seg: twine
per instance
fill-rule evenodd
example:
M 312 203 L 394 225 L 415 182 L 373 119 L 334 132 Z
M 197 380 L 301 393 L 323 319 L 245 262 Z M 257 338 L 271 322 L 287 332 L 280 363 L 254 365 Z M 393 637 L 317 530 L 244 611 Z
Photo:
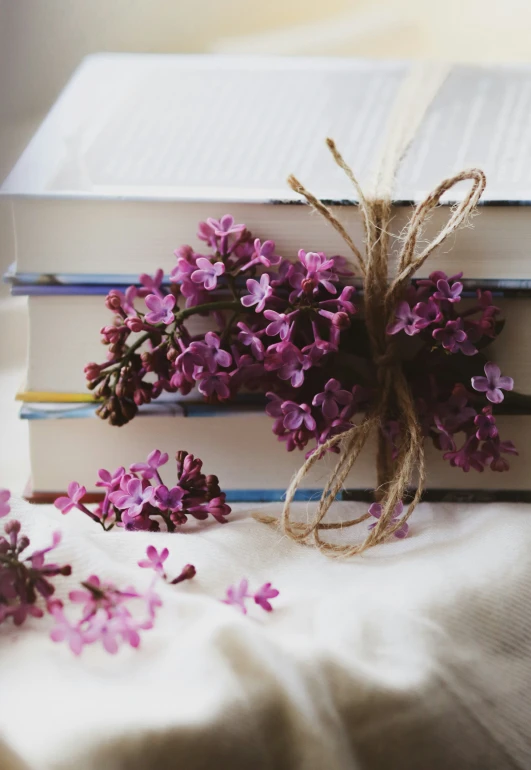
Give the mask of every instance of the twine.
M 421 498 L 425 483 L 424 439 L 415 408 L 413 396 L 400 362 L 395 355 L 386 328 L 411 279 L 437 247 L 466 222 L 478 203 L 486 184 L 485 174 L 479 169 L 466 170 L 444 180 L 417 206 L 407 226 L 394 280 L 388 285 L 389 253 L 389 225 L 391 217 L 391 197 L 388 191 L 374 197 L 365 196 L 355 176 L 338 151 L 333 140 L 327 138 L 327 144 L 336 162 L 344 171 L 356 189 L 365 233 L 365 257 L 359 250 L 335 215 L 293 176 L 288 177 L 288 184 L 335 228 L 352 252 L 363 280 L 366 325 L 370 341 L 373 361 L 378 369 L 374 403 L 361 422 L 343 433 L 332 437 L 310 456 L 295 475 L 288 489 L 280 523 L 283 532 L 296 541 L 309 542 L 311 538 L 320 550 L 331 555 L 348 557 L 362 552 L 389 537 L 407 521 Z M 377 493 L 382 503 L 382 514 L 363 542 L 356 544 L 337 544 L 322 539 L 321 531 L 353 527 L 369 518 L 368 513 L 348 521 L 333 523 L 324 521 L 332 503 L 343 487 L 346 478 L 373 430 L 378 430 L 377 473 Z M 325 452 L 339 444 L 340 448 L 338 461 L 326 484 L 312 520 L 306 523 L 292 521 L 291 504 L 307 473 Z M 443 194 L 462 181 L 471 181 L 470 190 L 453 210 L 447 223 L 426 247 L 419 251 L 418 244 L 422 229 L 430 212 L 439 204 Z M 388 445 L 381 428 L 391 414 L 399 423 L 401 428 L 396 460 L 392 461 Z M 416 474 L 417 484 L 415 494 L 404 514 L 397 520 L 393 519 L 394 507 L 402 500 Z M 258 517 L 266 523 L 279 523 L 275 517 Z M 400 159 L 398 152 L 395 158 L 395 171 Z

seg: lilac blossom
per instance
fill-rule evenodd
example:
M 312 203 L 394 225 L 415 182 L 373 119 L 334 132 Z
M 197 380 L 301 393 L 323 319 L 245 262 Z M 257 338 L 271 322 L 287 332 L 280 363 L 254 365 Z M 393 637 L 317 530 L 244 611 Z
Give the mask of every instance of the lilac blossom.
M 237 325 L 241 331 L 238 335 L 238 339 L 242 342 L 242 344 L 251 348 L 251 351 L 257 360 L 261 361 L 264 357 L 264 345 L 260 337 L 243 322 L 239 322 Z
M 324 391 L 315 395 L 312 402 L 313 406 L 320 406 L 326 419 L 332 420 L 336 418 L 339 412 L 339 405 L 344 406 L 352 402 L 352 393 L 342 389 L 338 380 L 331 378 L 325 385 Z
M 437 290 L 433 295 L 433 299 L 436 299 L 446 301 L 453 303 L 460 301 L 463 288 L 463 283 L 456 281 L 451 284 L 445 279 L 442 278 L 437 281 Z
M 472 386 L 476 391 L 485 392 L 487 398 L 491 403 L 500 404 L 504 399 L 503 390 L 510 391 L 514 388 L 514 382 L 512 378 L 505 376 L 501 376 L 501 370 L 494 362 L 487 362 L 484 367 L 486 377 L 476 376 L 471 379 Z
M 254 595 L 254 602 L 267 612 L 271 612 L 273 608 L 269 600 L 275 598 L 279 595 L 279 591 L 273 588 L 271 583 L 269 582 L 261 586 Z
M 119 473 L 112 474 L 101 469 L 99 475 L 105 485 L 105 499 L 91 512 L 79 503 L 78 508 L 88 515 L 105 529 L 109 529 L 116 525 L 134 529 L 157 531 L 162 523 L 171 531 L 186 523 L 188 514 L 199 520 L 211 517 L 224 524 L 230 511 L 215 475 L 205 476 L 202 472 L 202 461 L 183 451 L 177 453 L 177 484 L 169 488 L 161 482 L 158 469 L 168 461 L 168 455 L 156 449 L 148 457 L 147 462 L 135 463 L 130 466 L 131 473 L 120 475 L 118 483 L 119 489 L 115 489 Z
M 442 344 L 443 348 L 454 354 L 459 351 L 468 356 L 477 354 L 477 350 L 468 338 L 463 328 L 463 320 L 460 318 L 456 320 L 448 320 L 444 328 L 435 329 L 432 334 L 433 338 Z
M 281 349 L 278 371 L 278 376 L 283 380 L 289 380 L 294 388 L 300 387 L 304 381 L 305 371 L 311 368 L 312 364 L 311 358 L 303 353 L 292 344 L 287 344 Z
M 197 358 L 193 360 L 200 360 L 202 365 L 206 367 L 213 374 L 219 365 L 225 368 L 230 366 L 232 362 L 232 358 L 230 354 L 222 348 L 220 338 L 213 332 L 207 332 L 203 341 L 192 342 L 190 346 L 190 350 Z
M 266 326 L 266 334 L 273 337 L 276 336 L 280 336 L 280 339 L 284 341 L 289 338 L 291 327 L 290 321 L 294 314 L 289 314 L 279 313 L 273 310 L 269 309 L 264 311 L 264 317 L 271 322 Z
M 228 374 L 223 372 L 215 373 L 207 372 L 203 372 L 198 375 L 198 389 L 204 396 L 209 397 L 217 396 L 221 400 L 227 400 L 230 396 L 230 379 Z
M 127 474 L 122 477 L 119 490 L 110 494 L 110 500 L 118 509 L 126 512 L 129 518 L 133 518 L 140 515 L 143 511 L 145 505 L 152 502 L 155 495 L 155 489 L 146 481 L 132 477 Z
M 443 315 L 439 307 L 433 299 L 429 298 L 427 302 L 419 302 L 414 308 L 413 312 L 417 316 L 416 327 L 419 329 L 425 328 L 429 325 L 438 323 L 442 321 Z
M 138 566 L 142 568 L 148 568 L 153 570 L 159 574 L 164 574 L 164 563 L 169 556 L 169 552 L 168 548 L 164 548 L 159 553 L 153 545 L 149 545 L 147 548 L 146 553 L 147 558 L 139 561 Z
M 123 643 L 136 649 L 140 643 L 140 632 L 153 628 L 156 607 L 161 605 L 160 597 L 153 591 L 153 585 L 142 594 L 131 587 L 122 590 L 110 582 L 103 582 L 97 575 L 92 575 L 82 583 L 82 588 L 68 593 L 71 605 L 81 604 L 80 615 L 75 621 L 65 614 L 63 602 L 53 599 L 48 605 L 48 609 L 56 623 L 49 636 L 55 642 L 67 642 L 74 655 L 80 655 L 85 646 L 100 642 L 107 653 L 115 654 Z M 139 606 L 140 618 L 131 610 L 135 606 Z
M 61 543 L 61 533 L 53 532 L 51 545 L 36 551 L 28 555 L 24 555 L 30 544 L 29 538 L 21 534 L 21 526 L 18 520 L 10 520 L 3 526 L 7 538 L 0 536 L 0 623 L 10 618 L 17 627 L 29 617 L 41 618 L 44 613 L 39 600 L 39 596 L 46 602 L 55 592 L 54 577 L 71 575 L 71 567 L 47 561 L 47 555 Z
M 226 598 L 220 601 L 225 604 L 236 607 L 244 614 L 247 614 L 247 608 L 245 602 L 246 599 L 254 599 L 255 603 L 267 612 L 271 612 L 273 608 L 269 600 L 275 598 L 279 595 L 279 591 L 273 587 L 270 582 L 262 585 L 254 594 L 249 592 L 249 585 L 247 579 L 242 579 L 238 585 L 228 587 L 226 593 Z
M 130 467 L 130 473 L 139 473 L 143 479 L 151 479 L 155 477 L 160 478 L 157 470 L 168 462 L 168 454 L 164 453 L 157 449 L 152 451 L 148 456 L 146 461 L 132 464 Z
M 284 416 L 283 423 L 285 428 L 291 431 L 296 430 L 303 426 L 312 431 L 316 428 L 316 423 L 314 417 L 312 416 L 310 407 L 306 404 L 297 404 L 291 401 L 284 401 L 281 408 Z
M 260 239 L 255 239 L 254 244 L 254 250 L 251 260 L 246 265 L 242 267 L 242 271 L 249 269 L 251 267 L 260 263 L 267 267 L 276 266 L 281 263 L 282 257 L 274 254 L 275 248 L 275 242 L 271 240 L 267 240 L 261 243 Z
M 247 280 L 246 284 L 249 294 L 242 297 L 241 302 L 246 309 L 256 305 L 255 312 L 260 313 L 264 310 L 267 299 L 272 295 L 273 291 L 272 287 L 270 285 L 270 279 L 268 274 L 264 273 L 261 277 L 259 282 L 253 279 Z
M 162 300 L 160 296 L 154 294 L 150 294 L 145 298 L 145 302 L 150 311 L 145 317 L 146 321 L 151 324 L 157 324 L 161 323 L 166 326 L 170 324 L 174 321 L 174 314 L 172 311 L 176 301 L 174 296 L 170 294 L 166 295 Z
M 218 279 L 225 273 L 225 267 L 224 263 L 219 261 L 212 264 L 206 257 L 199 257 L 196 263 L 198 269 L 191 273 L 191 279 L 194 283 L 203 285 L 207 291 L 211 291 L 216 288 Z
M 389 528 L 394 526 L 403 514 L 403 504 L 400 500 L 396 505 L 394 509 L 390 520 L 387 526 Z M 381 518 L 383 511 L 383 506 L 379 503 L 372 503 L 367 512 L 374 518 L 378 520 Z M 405 522 L 393 533 L 396 538 L 401 539 L 405 538 L 409 531 L 409 525 Z M 377 522 L 375 522 L 369 526 L 369 530 L 373 529 L 377 526 Z
M 485 407 L 479 415 L 478 413 L 474 419 L 474 424 L 476 428 L 476 437 L 480 440 L 492 439 L 498 436 L 498 431 L 494 415 L 492 413 L 492 407 Z
M 417 334 L 422 330 L 418 323 L 424 324 L 424 319 L 419 316 L 416 311 L 411 308 L 408 303 L 404 301 L 399 304 L 396 310 L 395 315 L 396 320 L 388 325 L 387 330 L 387 334 L 393 335 L 403 330 L 409 336 Z
M 56 499 L 54 505 L 64 514 L 66 514 L 74 508 L 78 508 L 81 500 L 86 494 L 86 488 L 73 481 L 68 485 L 68 491 L 66 496 L 62 496 Z

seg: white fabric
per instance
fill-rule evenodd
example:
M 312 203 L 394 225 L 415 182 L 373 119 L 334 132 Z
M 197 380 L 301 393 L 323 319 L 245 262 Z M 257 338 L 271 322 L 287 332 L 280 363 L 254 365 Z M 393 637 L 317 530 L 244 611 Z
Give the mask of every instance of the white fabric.
M 407 541 L 390 541 L 349 562 L 331 560 L 314 550 L 295 544 L 238 510 L 226 526 L 195 524 L 176 534 L 105 533 L 75 511 L 64 517 L 50 507 L 31 507 L 22 502 L 13 508 L 35 547 L 45 545 L 56 527 L 65 533 L 57 556 L 73 564 L 74 576 L 60 580 L 61 596 L 93 571 L 120 584 L 146 585 L 151 575 L 135 566 L 149 543 L 170 549 L 167 573 L 176 575 L 184 564 L 191 561 L 199 572 L 193 581 L 175 587 L 161 585 L 163 604 L 154 629 L 145 633 L 139 650 L 123 649 L 114 657 L 90 646 L 76 659 L 67 647 L 49 640 L 49 619 L 32 620 L 20 629 L 0 625 L 0 736 L 32 768 L 51 770 L 226 768 L 330 770 L 360 768 L 424 770 L 529 768 L 531 749 L 531 565 L 531 517 L 529 507 L 514 505 L 419 506 Z M 271 615 L 252 605 L 248 617 L 219 602 L 227 586 L 246 576 L 254 588 L 269 580 L 281 591 Z

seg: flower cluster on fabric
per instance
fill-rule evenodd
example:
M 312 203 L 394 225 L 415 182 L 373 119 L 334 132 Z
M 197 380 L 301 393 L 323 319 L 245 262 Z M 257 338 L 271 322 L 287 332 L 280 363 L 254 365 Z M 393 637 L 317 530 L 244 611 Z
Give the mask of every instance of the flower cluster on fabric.
M 54 579 L 59 576 L 71 575 L 71 565 L 62 565 L 49 561 L 47 556 L 62 542 L 60 532 L 53 533 L 51 545 L 27 555 L 27 550 L 30 545 L 30 539 L 21 533 L 21 523 L 11 518 L 4 526 L 5 536 L 0 536 L 0 624 L 10 617 L 16 626 L 21 625 L 29 617 L 41 618 L 45 613 L 40 605 L 51 599 L 55 591 Z M 0 517 L 6 517 L 10 512 L 9 500 L 10 494 L 8 490 L 0 490 Z
M 89 363 L 85 369 L 89 386 L 101 400 L 98 415 L 120 426 L 134 417 L 139 407 L 166 392 L 188 395 L 194 388 L 208 401 L 221 403 L 236 399 L 241 392 L 258 391 L 267 396 L 266 413 L 273 419 L 272 430 L 288 450 L 316 451 L 330 438 L 349 429 L 359 414 L 371 408 L 378 376 L 363 316 L 363 302 L 357 299 L 345 258 L 300 249 L 295 263 L 281 257 L 273 241 L 254 238 L 244 225 L 227 216 L 200 223 L 198 235 L 203 244 L 200 254 L 188 245 L 176 250 L 177 263 L 166 284 L 162 269 L 153 276 L 141 275 L 139 287 L 110 291 L 105 303 L 115 314 L 114 322 L 100 330 L 109 350 L 105 363 Z M 500 333 L 504 323 L 489 291 L 478 290 L 476 301 L 463 302 L 462 274 L 451 276 L 437 270 L 426 279 L 413 281 L 387 327 L 393 354 L 399 358 L 411 387 L 424 433 L 451 464 L 464 470 L 507 470 L 505 455 L 517 453 L 513 444 L 499 437 L 491 405 L 500 403 L 514 383 L 480 352 Z M 407 439 L 391 407 L 382 428 L 394 457 Z M 199 332 L 193 322 L 205 317 L 210 330 Z
M 270 582 L 263 584 L 257 591 L 253 593 L 249 591 L 248 579 L 242 579 L 238 585 L 228 587 L 225 599 L 221 600 L 225 604 L 233 606 L 240 610 L 243 614 L 247 614 L 246 600 L 251 599 L 260 607 L 267 612 L 271 612 L 274 608 L 269 601 L 279 596 L 279 591 L 273 587 Z
M 214 475 L 205 475 L 202 471 L 202 460 L 184 451 L 179 451 L 176 456 L 177 480 L 175 486 L 166 486 L 160 474 L 160 468 L 168 462 L 168 454 L 154 449 L 145 462 L 133 463 L 127 472 L 123 466 L 112 472 L 105 469 L 99 469 L 96 485 L 104 490 L 104 499 L 91 510 L 82 502 L 86 495 L 86 488 L 74 481 L 70 483 L 67 495 L 59 497 L 54 504 L 64 515 L 73 509 L 79 510 L 101 525 L 105 531 L 116 525 L 129 530 L 159 531 L 163 525 L 169 532 L 186 523 L 189 517 L 199 520 L 205 520 L 210 516 L 220 523 L 226 523 L 231 510 L 225 501 L 227 496 L 220 490 L 218 478 Z

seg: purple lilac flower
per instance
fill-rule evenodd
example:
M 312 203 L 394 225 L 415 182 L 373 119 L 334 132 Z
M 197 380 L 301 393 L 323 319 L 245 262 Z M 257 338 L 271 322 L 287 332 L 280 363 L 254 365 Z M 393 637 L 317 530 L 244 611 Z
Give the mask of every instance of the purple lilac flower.
M 261 586 L 255 594 L 254 599 L 255 603 L 267 612 L 271 612 L 273 608 L 269 600 L 275 598 L 279 595 L 279 590 L 272 588 L 272 584 L 269 582 Z
M 514 455 L 519 455 L 512 441 L 501 441 L 498 436 L 485 442 L 483 446 L 483 450 L 487 457 L 486 461 L 491 469 L 496 472 L 504 472 L 509 470 L 509 465 L 505 459 L 500 455 L 503 453 Z
M 313 406 L 321 406 L 322 412 L 325 418 L 331 420 L 335 419 L 339 412 L 339 405 L 344 406 L 352 402 L 353 398 L 352 393 L 342 389 L 338 380 L 332 378 L 326 383 L 324 391 L 315 395 L 312 402 Z
M 98 474 L 99 480 L 94 484 L 98 487 L 102 487 L 110 491 L 115 491 L 119 486 L 121 479 L 125 472 L 125 468 L 121 467 L 111 474 L 108 470 L 103 469 L 99 469 Z
M 494 362 L 487 362 L 484 367 L 486 377 L 476 376 L 471 379 L 472 387 L 479 392 L 485 392 L 488 400 L 493 403 L 498 404 L 504 400 L 503 390 L 511 391 L 514 386 L 514 380 L 506 376 L 501 376 L 501 370 Z
M 69 598 L 72 604 L 82 604 L 81 616 L 75 623 L 65 616 L 63 603 L 57 600 L 50 602 L 48 608 L 56 623 L 50 634 L 52 640 L 58 642 L 66 641 L 74 654 L 79 655 L 85 646 L 99 641 L 108 653 L 115 654 L 123 642 L 136 649 L 140 643 L 140 631 L 153 628 L 156 607 L 161 605 L 160 597 L 153 591 L 153 584 L 143 595 L 131 587 L 121 590 L 109 582 L 104 583 L 96 576 L 92 574 L 83 584 L 83 590 L 70 591 Z M 129 607 L 133 602 L 139 603 L 143 611 L 140 619 L 135 618 Z
M 283 423 L 285 428 L 290 431 L 298 430 L 302 425 L 310 431 L 315 430 L 316 426 L 315 420 L 311 413 L 311 408 L 306 404 L 297 404 L 292 401 L 284 401 L 281 408 L 284 416 Z
M 189 280 L 183 280 L 181 284 L 181 294 L 186 298 L 185 307 L 188 308 L 205 303 L 209 301 L 208 295 L 202 284 L 197 284 Z
M 264 310 L 267 299 L 272 295 L 273 291 L 272 287 L 270 285 L 270 279 L 268 274 L 264 273 L 261 277 L 259 282 L 253 279 L 248 279 L 246 284 L 249 294 L 242 297 L 241 302 L 244 307 L 248 308 L 256 305 L 255 312 L 259 313 Z
M 243 614 L 247 614 L 247 608 L 245 602 L 246 598 L 254 599 L 255 603 L 267 612 L 274 610 L 269 600 L 275 598 L 279 595 L 279 591 L 273 588 L 271 583 L 266 583 L 260 587 L 255 594 L 249 593 L 249 587 L 247 579 L 242 579 L 238 585 L 229 587 L 226 592 L 226 598 L 220 601 L 225 604 L 237 607 Z
M 399 303 L 395 312 L 395 322 L 390 323 L 387 327 L 387 334 L 392 335 L 396 334 L 402 330 L 409 336 L 417 334 L 421 331 L 421 327 L 419 325 L 419 320 L 422 324 L 424 321 L 409 305 L 407 302 L 404 301 Z
M 304 372 L 312 366 L 311 358 L 303 353 L 293 345 L 288 343 L 282 349 L 280 353 L 280 365 L 278 369 L 278 376 L 283 380 L 290 380 L 292 386 L 295 388 L 301 387 L 304 381 Z
M 492 439 L 498 436 L 498 430 L 496 424 L 495 417 L 493 416 L 491 407 L 485 407 L 480 414 L 475 417 L 474 422 L 477 429 L 476 432 L 476 437 L 480 440 Z
M 391 518 L 387 526 L 390 528 L 399 520 L 403 512 L 404 505 L 401 501 L 396 504 Z M 372 503 L 367 512 L 376 519 L 380 519 L 383 512 L 383 506 L 379 503 Z M 406 522 L 393 533 L 396 538 L 401 539 L 405 538 L 409 531 L 409 526 Z M 369 530 L 374 529 L 377 525 L 377 521 L 369 526 Z
M 434 415 L 434 423 L 438 432 L 437 439 L 437 443 L 440 450 L 445 452 L 449 451 L 454 452 L 456 449 L 452 434 L 437 415 Z
M 463 283 L 456 281 L 451 286 L 448 280 L 440 278 L 437 282 L 437 291 L 433 294 L 433 298 L 436 299 L 453 303 L 460 301 L 463 288 Z
M 251 260 L 241 268 L 242 272 L 257 264 L 262 263 L 265 267 L 278 266 L 283 257 L 274 254 L 275 248 L 275 242 L 271 240 L 267 240 L 263 243 L 258 239 L 254 239 L 254 250 Z
M 0 519 L 8 515 L 10 511 L 10 507 L 9 502 L 11 495 L 10 491 L 6 489 L 0 489 Z
M 249 597 L 248 590 L 248 581 L 243 578 L 237 586 L 228 586 L 226 593 L 226 598 L 222 602 L 228 605 L 238 607 L 243 614 L 247 614 L 247 609 L 245 605 L 245 598 Z
M 139 276 L 139 280 L 142 285 L 142 287 L 137 290 L 138 297 L 145 297 L 149 294 L 156 294 L 162 298 L 164 296 L 161 290 L 162 283 L 164 278 L 164 271 L 158 268 L 152 278 L 149 274 L 143 273 Z
M 146 321 L 151 324 L 157 324 L 161 323 L 167 326 L 175 320 L 174 314 L 172 310 L 175 305 L 176 299 L 171 293 L 162 298 L 154 294 L 150 294 L 145 299 L 146 305 L 151 312 L 147 313 L 145 317 Z
M 152 503 L 155 493 L 155 489 L 145 481 L 143 482 L 139 479 L 124 475 L 121 482 L 119 490 L 110 494 L 110 498 L 113 504 L 120 510 L 125 511 L 130 518 L 135 518 L 141 514 L 145 505 Z
M 179 486 L 172 487 L 171 489 L 164 485 L 159 485 L 155 490 L 155 494 L 154 503 L 159 509 L 164 510 L 177 511 L 183 508 L 182 500 L 185 493 L 183 489 Z
M 320 252 L 306 252 L 301 249 L 298 253 L 299 260 L 306 269 L 306 274 L 299 282 L 299 276 L 295 275 L 296 279 L 294 287 L 300 289 L 304 293 L 311 293 L 316 290 L 319 283 L 331 294 L 337 294 L 337 289 L 331 279 L 333 278 L 330 271 L 334 266 L 334 260 L 326 257 L 324 253 Z
M 445 327 L 436 329 L 432 333 L 433 338 L 442 344 L 443 348 L 452 353 L 461 352 L 465 355 L 470 356 L 476 354 L 477 350 L 468 338 L 463 328 L 463 321 L 460 319 L 447 321 Z
M 151 479 L 158 476 L 158 469 L 168 462 L 168 453 L 163 453 L 159 450 L 153 450 L 148 456 L 146 462 L 133 463 L 130 467 L 130 471 L 133 473 L 140 473 L 143 479 Z
M 232 356 L 220 347 L 221 341 L 217 334 L 209 331 L 205 334 L 204 341 L 191 342 L 190 351 L 201 360 L 202 365 L 206 367 L 212 373 L 216 372 L 218 365 L 226 368 L 230 366 L 232 362 Z
M 66 514 L 74 508 L 78 508 L 81 500 L 86 494 L 86 488 L 74 481 L 69 484 L 67 492 L 67 496 L 62 496 L 56 499 L 54 503 L 55 507 L 59 509 L 61 513 Z
M 147 559 L 145 559 L 138 561 L 138 566 L 142 568 L 146 568 L 154 570 L 158 574 L 164 574 L 164 563 L 169 556 L 169 552 L 168 548 L 162 549 L 160 554 L 153 545 L 149 545 L 146 551 Z
M 228 374 L 223 372 L 215 373 L 207 372 L 203 372 L 198 375 L 198 389 L 204 396 L 209 397 L 216 395 L 220 400 L 224 400 L 230 398 L 230 378 Z
M 198 268 L 191 275 L 192 282 L 202 285 L 207 291 L 211 291 L 216 288 L 218 279 L 225 273 L 225 266 L 223 262 L 219 261 L 211 264 L 210 260 L 204 257 L 199 257 L 196 263 Z
M 434 271 L 430 274 L 428 279 L 424 279 L 418 280 L 418 286 L 427 288 L 428 289 L 437 289 L 437 285 L 440 280 L 448 282 L 449 284 L 459 280 L 463 276 L 462 272 L 449 277 L 445 272 L 441 271 Z
M 466 390 L 462 385 L 458 385 L 454 389 L 448 401 L 438 404 L 438 410 L 443 421 L 446 427 L 450 432 L 454 432 L 459 429 L 462 425 L 475 417 L 477 413 L 475 409 L 469 405 L 469 397 Z
M 475 434 L 468 438 L 463 446 L 458 450 L 454 450 L 446 453 L 442 456 L 448 460 L 453 467 L 459 467 L 465 472 L 469 472 L 472 467 L 479 472 L 483 472 L 488 457 L 484 451 L 479 450 L 479 442 Z
M 43 616 L 43 611 L 37 604 L 39 596 L 46 600 L 53 595 L 55 588 L 52 579 L 60 575 L 67 576 L 71 574 L 71 566 L 46 562 L 46 556 L 59 545 L 62 535 L 58 532 L 53 532 L 51 545 L 34 552 L 28 556 L 22 556 L 30 544 L 29 538 L 24 535 L 20 536 L 21 526 L 19 521 L 11 520 L 5 524 L 4 531 L 8 538 L 0 537 L 0 623 L 11 617 L 15 625 L 20 626 L 29 616 L 39 618 Z
M 242 344 L 250 347 L 253 354 L 257 360 L 261 361 L 264 357 L 264 346 L 259 336 L 244 323 L 240 322 L 236 325 L 241 331 L 239 332 L 238 337 Z
M 433 324 L 438 323 L 443 320 L 443 315 L 439 307 L 433 299 L 429 298 L 427 302 L 419 302 L 414 308 L 413 312 L 417 315 L 418 319 L 416 322 L 416 328 L 421 329 Z
M 278 335 L 282 341 L 288 339 L 290 335 L 291 327 L 290 319 L 296 314 L 294 313 L 289 314 L 279 313 L 270 309 L 264 311 L 264 317 L 271 322 L 266 326 L 266 334 L 273 337 Z
M 245 224 L 235 224 L 233 216 L 225 215 L 219 220 L 212 218 L 208 218 L 207 223 L 212 229 L 214 233 L 217 237 L 224 237 L 230 235 L 235 235 L 240 236 L 245 229 Z

